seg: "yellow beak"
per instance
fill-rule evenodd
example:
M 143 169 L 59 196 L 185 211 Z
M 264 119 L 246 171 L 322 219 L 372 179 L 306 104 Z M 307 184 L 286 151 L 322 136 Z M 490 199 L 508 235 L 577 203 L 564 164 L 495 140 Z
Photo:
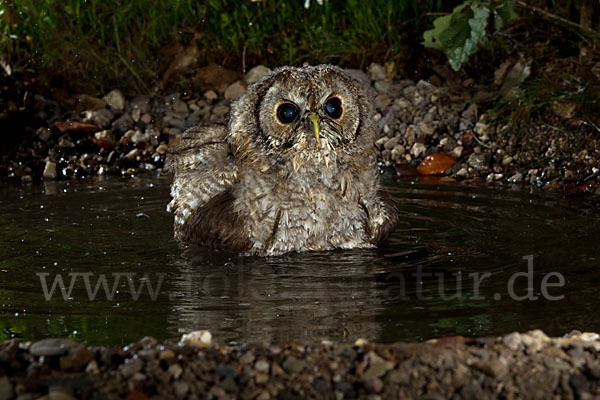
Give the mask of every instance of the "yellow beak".
M 309 118 L 313 124 L 313 125 L 314 134 L 318 143 L 320 136 L 320 134 L 319 117 L 315 114 L 311 114 L 309 117 Z

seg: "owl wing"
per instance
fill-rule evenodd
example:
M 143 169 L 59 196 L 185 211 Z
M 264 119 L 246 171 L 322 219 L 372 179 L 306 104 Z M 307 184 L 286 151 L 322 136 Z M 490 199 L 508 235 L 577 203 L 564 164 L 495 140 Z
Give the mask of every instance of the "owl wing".
M 178 142 L 170 147 L 164 169 L 174 173 L 174 179 L 171 189 L 172 200 L 166 209 L 175 214 L 174 232 L 177 239 L 186 242 L 209 245 L 232 251 L 242 251 L 249 247 L 249 240 L 244 232 L 243 223 L 233 209 L 233 197 L 231 193 L 232 186 L 237 182 L 238 168 L 226 138 L 228 127 L 224 124 L 198 125 L 186 131 Z

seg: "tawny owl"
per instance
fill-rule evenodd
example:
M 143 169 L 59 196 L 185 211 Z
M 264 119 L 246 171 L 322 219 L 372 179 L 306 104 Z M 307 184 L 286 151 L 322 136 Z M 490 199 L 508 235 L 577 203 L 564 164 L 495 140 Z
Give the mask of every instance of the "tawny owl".
M 171 150 L 166 166 L 175 174 L 171 192 L 173 198 L 167 208 L 175 214 L 174 236 L 181 241 L 211 246 L 233 252 L 266 256 L 292 252 L 375 247 L 389 236 L 398 221 L 395 203 L 379 184 L 371 101 L 360 86 L 340 69 L 329 65 L 299 67 L 284 67 L 273 71 L 251 87 L 233 104 L 229 123 L 204 125 L 189 129 Z

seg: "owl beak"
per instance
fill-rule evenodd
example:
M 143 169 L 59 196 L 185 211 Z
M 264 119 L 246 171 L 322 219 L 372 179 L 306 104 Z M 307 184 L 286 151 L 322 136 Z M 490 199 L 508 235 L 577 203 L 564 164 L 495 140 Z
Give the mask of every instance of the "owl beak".
M 313 131 L 317 141 L 318 142 L 320 137 L 320 133 L 319 118 L 316 114 L 311 114 L 309 117 L 309 118 L 313 125 Z

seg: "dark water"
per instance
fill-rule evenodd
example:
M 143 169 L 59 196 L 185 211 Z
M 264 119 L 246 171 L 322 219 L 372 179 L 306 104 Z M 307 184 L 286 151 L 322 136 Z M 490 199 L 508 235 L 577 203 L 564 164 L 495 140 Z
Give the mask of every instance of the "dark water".
M 375 250 L 292 255 L 265 259 L 237 257 L 202 248 L 182 246 L 173 241 L 171 216 L 164 209 L 169 199 L 167 179 L 149 179 L 50 183 L 38 187 L 0 187 L 0 340 L 14 337 L 30 340 L 54 336 L 68 336 L 93 344 L 125 344 L 148 334 L 160 339 L 178 337 L 182 332 L 210 328 L 217 342 L 274 341 L 314 342 L 324 338 L 350 342 L 359 337 L 382 342 L 424 339 L 446 335 L 486 335 L 541 328 L 551 334 L 563 334 L 573 329 L 600 331 L 600 219 L 596 208 L 580 201 L 516 191 L 465 186 L 388 183 L 402 211 L 400 227 L 385 247 Z M 64 294 L 58 285 L 50 292 L 58 277 L 63 280 Z M 525 275 L 531 267 L 531 280 Z

